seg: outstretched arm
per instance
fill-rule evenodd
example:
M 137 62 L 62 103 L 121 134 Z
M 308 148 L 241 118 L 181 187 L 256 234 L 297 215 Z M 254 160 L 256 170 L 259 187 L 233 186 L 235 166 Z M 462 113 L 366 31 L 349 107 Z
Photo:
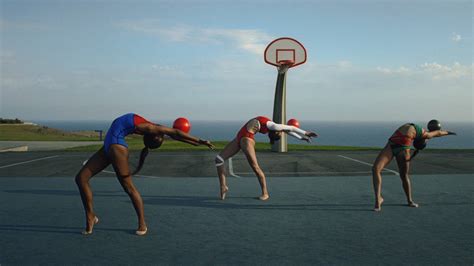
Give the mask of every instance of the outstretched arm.
M 311 138 L 305 135 L 300 135 L 294 132 L 287 132 L 287 134 L 300 140 L 305 140 L 303 141 L 311 142 Z
M 439 137 L 450 135 L 456 135 L 456 133 L 454 132 L 442 130 L 434 130 L 436 131 L 429 132 L 425 132 L 424 136 L 422 136 L 426 139 L 430 139 L 434 138 Z
M 315 133 L 310 131 L 306 131 L 301 129 L 294 126 L 288 125 L 278 124 L 272 121 L 268 121 L 266 125 L 269 130 L 279 131 L 283 131 L 289 134 L 291 132 L 293 132 L 299 135 L 305 136 L 310 138 L 312 137 L 316 137 L 319 136 Z
M 164 134 L 176 140 L 190 144 L 195 146 L 204 145 L 208 146 L 211 150 L 215 146 L 209 141 L 200 139 L 190 135 L 180 130 L 159 125 L 156 125 L 148 123 L 143 123 L 138 125 L 137 124 L 137 129 L 141 132 L 145 134 Z

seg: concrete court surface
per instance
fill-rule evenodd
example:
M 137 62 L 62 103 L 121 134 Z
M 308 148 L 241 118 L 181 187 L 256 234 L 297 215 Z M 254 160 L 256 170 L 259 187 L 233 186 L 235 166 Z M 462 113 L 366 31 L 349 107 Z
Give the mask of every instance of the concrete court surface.
M 0 222 L 1 242 L 0 265 L 49 264 L 90 264 L 241 265 L 388 264 L 472 265 L 474 248 L 472 223 L 474 215 L 473 152 L 436 153 L 432 152 L 421 153 L 413 164 L 412 182 L 414 198 L 421 205 L 418 209 L 406 207 L 403 193 L 395 165 L 390 165 L 384 173 L 383 186 L 384 204 L 382 213 L 372 212 L 373 196 L 369 166 L 377 152 L 291 152 L 287 154 L 258 153 L 259 160 L 267 175 L 271 199 L 265 203 L 255 199 L 259 194 L 258 184 L 240 153 L 233 159 L 232 166 L 235 177 L 229 176 L 230 193 L 225 201 L 217 200 L 218 186 L 212 161 L 214 152 L 175 153 L 151 153 L 140 177 L 135 177 L 134 181 L 144 200 L 149 233 L 144 237 L 135 236 L 136 218 L 132 205 L 111 173 L 105 172 L 92 179 L 91 184 L 94 191 L 95 210 L 100 218 L 93 235 L 85 237 L 80 234 L 84 220 L 81 202 L 73 178 L 83 161 L 89 157 L 90 153 L 30 152 L 0 154 Z
M 56 150 L 60 150 L 68 148 L 98 144 L 103 143 L 100 141 L 0 141 L 0 151 L 18 147 L 27 147 L 28 151 L 41 151 Z

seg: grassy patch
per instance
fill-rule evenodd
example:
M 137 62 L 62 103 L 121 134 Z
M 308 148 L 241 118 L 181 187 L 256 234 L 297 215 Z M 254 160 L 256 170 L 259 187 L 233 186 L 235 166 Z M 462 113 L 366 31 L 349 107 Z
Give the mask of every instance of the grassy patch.
M 71 132 L 67 132 L 60 130 L 43 126 L 35 125 L 16 125 L 2 124 L 0 127 L 0 141 L 98 141 L 98 133 L 91 131 Z M 372 150 L 380 148 L 362 147 L 340 146 L 321 146 L 298 144 L 289 144 L 287 148 L 291 151 L 316 150 Z M 160 151 L 205 151 L 210 149 L 204 146 L 193 146 L 182 142 L 171 140 L 166 140 L 160 148 Z M 135 135 L 131 135 L 126 138 L 130 150 L 141 150 L 143 147 L 142 136 Z M 66 149 L 66 151 L 81 151 L 92 152 L 98 150 L 103 144 L 91 145 Z M 256 142 L 256 149 L 260 151 L 270 151 L 270 144 L 261 142 Z M 216 141 L 212 143 L 216 146 L 216 150 L 222 150 L 229 141 Z
M 98 133 L 91 131 L 71 132 L 67 132 L 60 130 L 43 126 L 34 125 L 10 124 L 0 124 L 0 141 L 95 141 L 99 140 Z
M 342 146 L 321 146 L 297 144 L 289 144 L 287 148 L 291 151 L 320 150 L 354 150 L 378 150 L 381 148 L 371 147 L 364 147 Z M 159 149 L 161 151 L 208 151 L 209 149 L 205 146 L 193 146 L 182 142 L 171 140 L 166 140 L 163 144 Z M 144 146 L 141 138 L 135 138 L 127 138 L 127 142 L 130 150 L 141 150 Z M 76 147 L 67 149 L 65 151 L 95 151 L 99 149 L 102 145 L 91 145 L 89 146 Z M 256 145 L 256 149 L 260 151 L 270 151 L 271 147 L 269 143 L 257 142 Z M 227 145 L 228 141 L 213 141 L 216 150 L 221 150 Z
M 98 141 L 98 133 L 91 131 L 69 132 L 42 126 L 35 125 L 7 124 L 0 124 L 0 141 Z M 296 144 L 289 144 L 287 148 L 291 151 L 356 151 L 379 150 L 383 147 L 366 147 L 344 146 L 327 146 Z M 196 147 L 188 144 L 172 140 L 166 140 L 159 150 L 162 151 L 205 151 L 210 150 L 204 146 Z M 136 135 L 129 135 L 126 139 L 130 149 L 135 151 L 143 149 L 142 136 Z M 91 145 L 66 149 L 66 151 L 79 151 L 92 152 L 98 150 L 103 144 Z M 473 149 L 428 149 L 422 152 L 473 152 Z M 270 144 L 262 142 L 256 142 L 256 149 L 260 151 L 271 151 Z M 222 150 L 229 141 L 216 141 L 212 143 L 216 146 L 216 150 Z

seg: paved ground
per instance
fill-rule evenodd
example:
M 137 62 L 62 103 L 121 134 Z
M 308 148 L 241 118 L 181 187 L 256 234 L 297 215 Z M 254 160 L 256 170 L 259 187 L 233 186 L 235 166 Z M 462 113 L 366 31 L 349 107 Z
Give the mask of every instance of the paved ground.
M 29 151 L 39 151 L 58 150 L 75 147 L 81 146 L 85 146 L 97 144 L 101 144 L 101 141 L 0 141 L 0 151 L 7 149 L 18 147 L 27 146 Z
M 323 176 L 367 176 L 371 174 L 371 166 L 377 155 L 377 151 L 361 151 L 357 152 L 339 151 L 321 151 L 313 152 L 291 152 L 282 154 L 267 152 L 260 152 L 256 154 L 262 168 L 269 177 L 277 176 L 296 177 Z M 49 151 L 47 152 L 8 153 L 0 153 L 0 177 L 20 176 L 25 177 L 73 177 L 81 167 L 82 163 L 90 157 L 92 153 L 84 152 L 65 152 Z M 140 175 L 148 177 L 212 177 L 216 175 L 214 163 L 215 152 L 197 151 L 199 152 L 151 152 Z M 474 174 L 474 151 L 458 152 L 453 151 L 435 152 L 426 151 L 419 154 L 412 164 L 411 170 L 414 175 L 425 174 Z M 232 160 L 232 173 L 237 176 L 255 178 L 243 154 L 239 153 Z M 383 173 L 389 175 L 394 175 L 398 170 L 394 160 Z M 133 152 L 130 157 L 130 164 L 133 169 L 136 165 L 138 160 L 139 152 Z M 106 172 L 98 176 L 114 176 L 110 166 Z M 1 169 L 3 166 L 26 162 L 27 163 Z
M 267 172 L 271 199 L 265 203 L 256 200 L 259 191 L 257 182 L 240 153 L 232 162 L 233 174 L 244 178 L 229 177 L 230 190 L 227 201 L 217 200 L 218 188 L 212 161 L 214 153 L 206 152 L 184 153 L 152 153 L 142 173 L 150 178 L 134 178 L 135 182 L 144 199 L 147 220 L 150 231 L 144 238 L 132 235 L 137 222 L 131 203 L 111 173 L 104 172 L 91 181 L 94 190 L 95 208 L 101 220 L 92 235 L 87 237 L 80 235 L 83 225 L 83 214 L 79 196 L 72 178 L 90 154 L 84 153 L 30 152 L 29 153 L 0 153 L 0 264 L 174 264 L 187 265 L 258 264 L 281 265 L 347 264 L 368 265 L 382 264 L 473 265 L 474 237 L 472 223 L 474 216 L 474 170 L 472 164 L 474 156 L 471 152 L 445 153 L 427 152 L 420 155 L 413 164 L 414 199 L 421 204 L 419 209 L 404 206 L 404 198 L 399 179 L 395 174 L 396 166 L 390 165 L 384 175 L 383 191 L 386 201 L 382 213 L 372 213 L 372 197 L 370 165 L 377 153 L 371 152 L 304 152 L 283 154 L 265 153 L 258 154 L 263 169 Z

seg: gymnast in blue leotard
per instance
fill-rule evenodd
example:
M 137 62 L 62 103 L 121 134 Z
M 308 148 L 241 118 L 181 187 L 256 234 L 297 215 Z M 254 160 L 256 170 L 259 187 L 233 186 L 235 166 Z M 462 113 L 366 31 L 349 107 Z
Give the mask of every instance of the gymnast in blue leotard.
M 142 198 L 132 182 L 132 176 L 140 170 L 148 153 L 149 149 L 155 149 L 161 146 L 165 135 L 177 140 L 196 146 L 201 145 L 205 145 L 212 149 L 213 145 L 209 141 L 200 139 L 190 135 L 178 129 L 171 128 L 155 124 L 136 114 L 130 113 L 120 116 L 114 120 L 105 137 L 104 144 L 83 166 L 75 178 L 76 183 L 79 189 L 86 216 L 86 228 L 83 234 L 87 235 L 92 233 L 93 227 L 99 220 L 93 209 L 92 191 L 89 182 L 91 178 L 111 164 L 115 170 L 117 178 L 125 191 L 129 196 L 132 202 L 138 217 L 138 228 L 135 233 L 138 235 L 145 235 L 147 231 L 144 215 L 144 210 Z M 129 168 L 128 159 L 129 155 L 128 146 L 124 138 L 131 134 L 136 134 L 143 135 L 143 141 L 145 146 L 141 151 L 139 163 L 136 170 L 132 173 Z
M 126 136 L 134 133 L 138 133 L 137 130 L 137 126 L 143 123 L 153 124 L 144 118 L 138 115 L 133 113 L 129 113 L 121 116 L 115 119 L 112 123 L 106 135 L 104 142 L 104 150 L 107 155 L 109 151 L 110 145 L 114 144 L 118 144 L 128 148 L 128 145 L 125 140 Z
M 137 126 L 140 122 L 141 119 L 144 122 L 149 122 L 137 115 L 132 113 L 130 113 L 119 117 L 114 120 L 107 132 L 104 142 L 104 150 L 107 155 L 109 151 L 110 145 L 114 144 L 118 144 L 123 146 L 128 148 L 128 146 L 125 140 L 125 137 L 135 132 Z

